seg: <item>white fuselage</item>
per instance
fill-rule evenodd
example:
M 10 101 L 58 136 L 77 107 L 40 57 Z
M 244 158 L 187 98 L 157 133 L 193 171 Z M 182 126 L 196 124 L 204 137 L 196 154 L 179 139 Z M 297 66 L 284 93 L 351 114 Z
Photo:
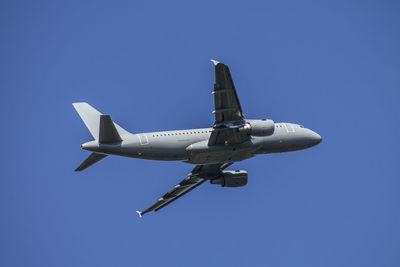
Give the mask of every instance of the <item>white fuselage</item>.
M 101 153 L 144 159 L 168 161 L 181 161 L 196 164 L 204 164 L 240 161 L 258 154 L 277 153 L 304 149 L 316 145 L 321 141 L 321 137 L 316 133 L 302 126 L 291 123 L 275 123 L 275 130 L 272 135 L 261 137 L 255 136 L 251 136 L 250 140 L 237 145 L 233 144 L 229 144 L 213 146 L 208 146 L 208 141 L 213 128 L 208 128 L 168 131 L 155 132 L 135 134 L 126 134 L 122 136 L 123 142 L 116 144 L 99 144 L 96 140 L 83 144 L 82 148 L 88 150 Z

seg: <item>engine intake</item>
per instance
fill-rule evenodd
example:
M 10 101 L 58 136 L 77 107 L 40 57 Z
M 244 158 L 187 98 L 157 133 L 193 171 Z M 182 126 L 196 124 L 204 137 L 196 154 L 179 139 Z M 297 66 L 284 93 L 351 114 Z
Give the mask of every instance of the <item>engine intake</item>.
M 248 176 L 247 171 L 241 170 L 232 171 L 224 170 L 226 171 L 222 171 L 222 175 L 219 177 L 210 181 L 211 184 L 218 184 L 224 187 L 240 187 L 246 185 L 248 180 Z
M 268 136 L 273 134 L 275 129 L 274 121 L 269 119 L 263 119 L 261 120 L 247 120 L 245 124 L 245 125 L 238 129 L 240 133 L 241 132 L 246 132 L 251 135 L 256 136 Z

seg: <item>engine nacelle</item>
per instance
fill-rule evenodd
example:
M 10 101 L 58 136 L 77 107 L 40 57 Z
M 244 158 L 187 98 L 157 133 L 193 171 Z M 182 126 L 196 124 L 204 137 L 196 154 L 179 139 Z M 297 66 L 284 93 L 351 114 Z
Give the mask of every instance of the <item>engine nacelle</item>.
M 246 185 L 248 180 L 248 176 L 247 171 L 241 170 L 232 171 L 224 170 L 226 171 L 222 171 L 222 175 L 219 177 L 210 181 L 212 185 L 213 184 L 219 184 L 224 187 L 240 187 Z
M 275 129 L 274 121 L 269 119 L 263 119 L 259 120 L 246 120 L 246 124 L 243 127 L 239 128 L 239 132 L 248 132 L 248 134 L 255 136 L 268 136 L 273 134 Z

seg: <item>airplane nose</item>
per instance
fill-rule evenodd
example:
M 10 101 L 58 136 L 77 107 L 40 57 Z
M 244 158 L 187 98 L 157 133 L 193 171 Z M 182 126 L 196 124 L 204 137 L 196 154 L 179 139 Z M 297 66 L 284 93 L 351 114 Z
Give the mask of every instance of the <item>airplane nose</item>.
M 322 140 L 322 137 L 318 134 L 315 132 L 311 131 L 312 133 L 310 139 L 311 139 L 310 141 L 312 142 L 310 142 L 312 146 L 319 144 Z

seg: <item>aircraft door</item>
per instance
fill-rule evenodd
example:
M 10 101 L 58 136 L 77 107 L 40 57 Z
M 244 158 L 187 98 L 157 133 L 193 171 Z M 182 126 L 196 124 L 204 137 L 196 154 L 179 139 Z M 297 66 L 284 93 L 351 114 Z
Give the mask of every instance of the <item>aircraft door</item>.
M 294 133 L 295 131 L 295 130 L 292 124 L 286 123 L 284 124 L 287 132 L 290 133 Z
M 140 144 L 143 145 L 148 145 L 149 143 L 149 142 L 148 138 L 146 134 L 137 134 L 139 139 Z

